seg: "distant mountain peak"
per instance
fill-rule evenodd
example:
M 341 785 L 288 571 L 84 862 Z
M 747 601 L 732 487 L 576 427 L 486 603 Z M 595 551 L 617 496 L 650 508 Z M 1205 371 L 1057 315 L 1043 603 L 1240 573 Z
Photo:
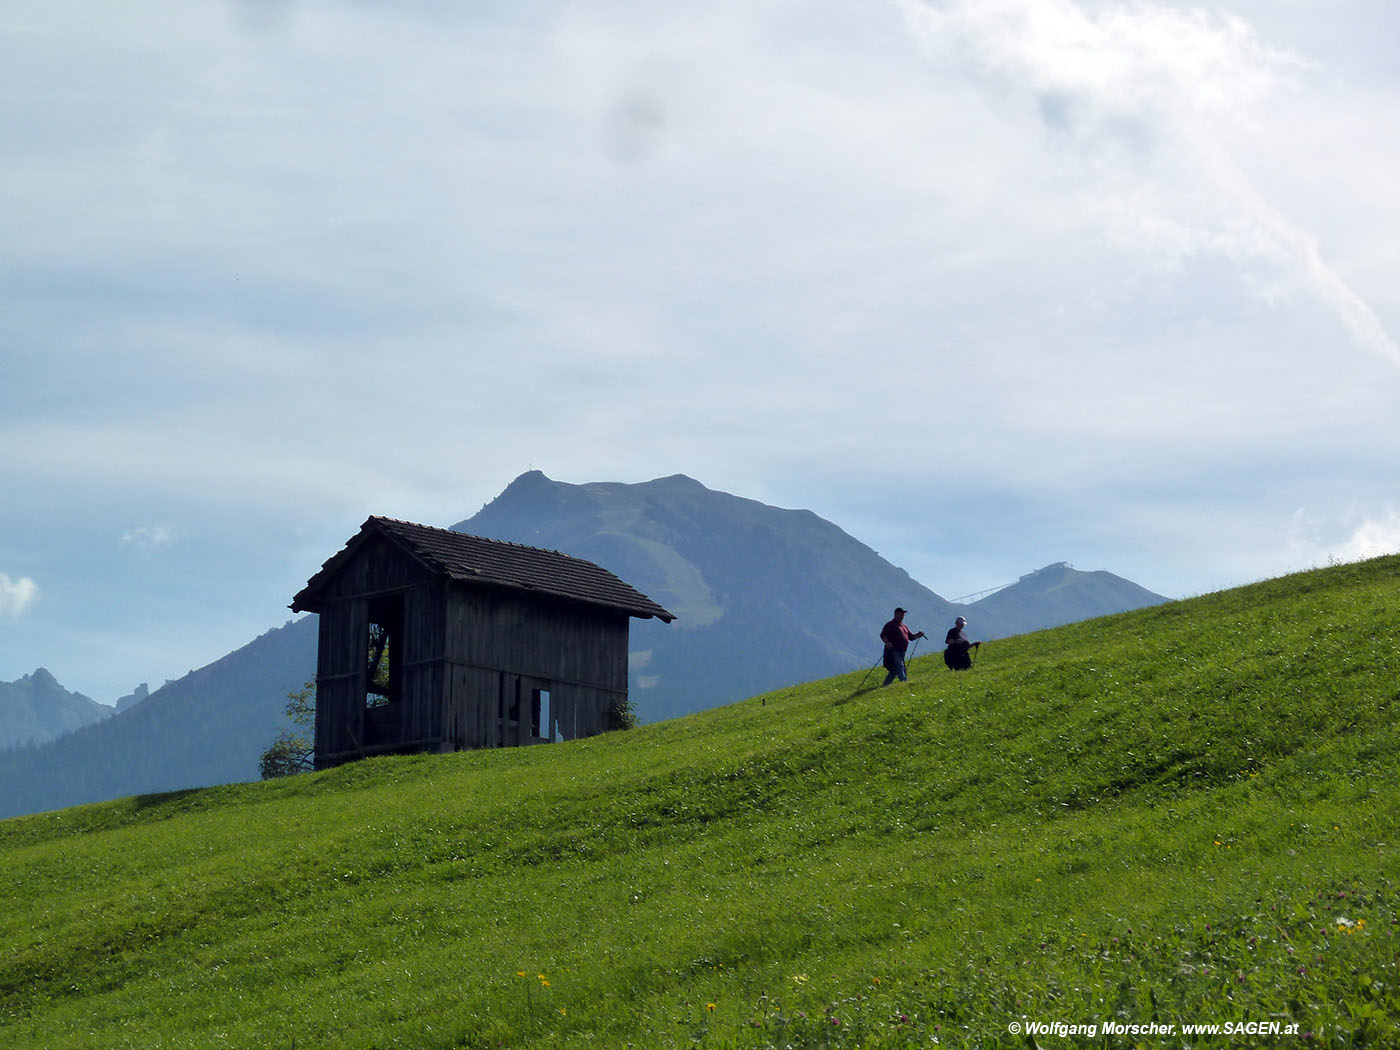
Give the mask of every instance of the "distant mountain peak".
M 500 499 L 510 495 L 539 490 L 555 485 L 555 482 L 538 469 L 532 469 L 518 475 L 495 499 Z
M 133 692 L 118 699 L 115 706 L 118 712 L 125 711 L 146 699 L 150 694 L 148 683 L 143 682 L 136 687 Z
M 111 709 L 83 695 L 66 690 L 46 668 L 41 667 L 14 682 L 0 682 L 0 749 L 29 743 L 41 744 L 101 720 L 112 713 Z
M 1059 561 L 1047 565 L 1028 573 L 1024 574 L 1019 579 L 1026 580 L 1039 576 L 1049 574 L 1062 574 L 1063 572 L 1072 568 L 1067 561 Z
M 623 482 L 592 482 L 577 485 L 552 479 L 540 469 L 532 468 L 518 475 L 496 498 L 498 500 L 508 496 L 524 493 L 537 493 L 563 488 L 584 489 L 611 488 L 684 489 L 700 491 L 711 491 L 701 482 L 683 473 L 677 473 L 634 484 Z
M 655 479 L 645 484 L 657 488 L 686 489 L 710 491 L 702 482 L 682 473 L 675 474 Z

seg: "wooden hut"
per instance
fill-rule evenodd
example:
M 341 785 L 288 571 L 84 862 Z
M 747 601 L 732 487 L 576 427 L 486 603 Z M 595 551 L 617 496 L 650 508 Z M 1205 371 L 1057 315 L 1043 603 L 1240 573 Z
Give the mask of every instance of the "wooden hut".
M 320 614 L 316 687 L 315 762 L 318 769 L 378 753 L 456 750 L 531 744 L 596 735 L 610 727 L 610 712 L 626 704 L 629 618 L 675 619 L 671 613 L 598 565 L 560 553 L 379 517 L 370 517 L 344 548 L 327 561 L 290 604 L 294 611 Z

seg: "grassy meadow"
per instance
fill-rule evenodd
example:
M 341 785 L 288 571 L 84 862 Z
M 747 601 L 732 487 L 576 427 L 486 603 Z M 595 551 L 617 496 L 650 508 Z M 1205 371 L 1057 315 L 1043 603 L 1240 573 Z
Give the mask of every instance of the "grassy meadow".
M 0 1046 L 60 1048 L 710 1048 L 1400 1046 L 1400 783 L 1400 557 L 1330 568 L 983 646 L 972 672 L 947 673 L 935 651 L 912 662 L 909 684 L 880 688 L 865 668 L 676 721 L 550 747 L 373 760 L 284 780 L 124 800 L 0 822 Z M 1188 1034 L 1184 1026 L 1215 1024 L 1221 1035 Z

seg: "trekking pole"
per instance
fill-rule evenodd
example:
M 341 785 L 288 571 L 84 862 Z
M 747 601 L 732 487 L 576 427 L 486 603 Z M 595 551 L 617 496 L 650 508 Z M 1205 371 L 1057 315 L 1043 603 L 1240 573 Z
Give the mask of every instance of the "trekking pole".
M 908 670 L 918 646 L 920 639 L 915 639 L 908 655 L 908 659 L 904 661 L 905 671 L 904 683 L 907 690 L 912 697 L 912 688 L 908 682 Z
M 857 687 L 857 692 L 863 687 L 865 682 L 877 667 L 883 663 L 883 655 L 866 673 Z

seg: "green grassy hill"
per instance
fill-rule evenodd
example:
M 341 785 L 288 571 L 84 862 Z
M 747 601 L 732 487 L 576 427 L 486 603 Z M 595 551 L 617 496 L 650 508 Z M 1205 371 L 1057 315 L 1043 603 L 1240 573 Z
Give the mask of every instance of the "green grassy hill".
M 856 690 L 865 669 L 683 719 L 586 741 L 523 750 L 367 761 L 317 775 L 95 805 L 0 823 L 0 1044 L 16 1047 L 466 1047 L 820 1047 L 1039 1046 L 1396 1045 L 1400 995 L 1396 866 L 1400 826 L 1400 557 L 1297 576 L 984 646 L 974 671 L 954 676 L 932 655 L 914 661 L 909 686 Z M 1277 1035 L 1196 1036 L 1182 1032 L 1191 1024 L 1279 1026 Z M 1175 1034 L 1104 1032 L 1104 1027 L 1175 1024 Z M 1070 1026 L 1094 1026 L 1097 1042 L 1066 1036 Z

